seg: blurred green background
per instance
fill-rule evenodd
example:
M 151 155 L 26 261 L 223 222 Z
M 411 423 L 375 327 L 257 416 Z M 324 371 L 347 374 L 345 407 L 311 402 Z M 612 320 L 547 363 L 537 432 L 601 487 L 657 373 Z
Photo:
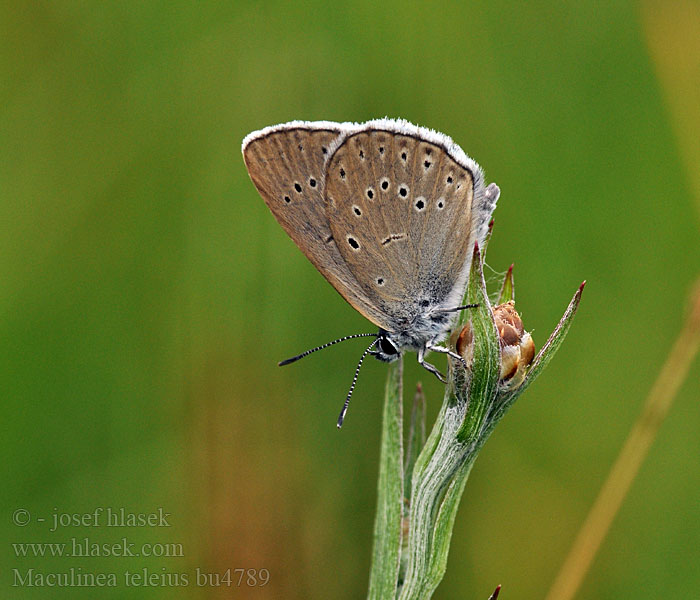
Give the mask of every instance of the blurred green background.
M 500 424 L 475 465 L 458 515 L 446 577 L 435 597 L 485 599 L 499 582 L 505 599 L 543 598 L 683 323 L 685 299 L 700 270 L 700 108 L 700 8 L 697 3 L 526 3 L 126 2 L 4 2 L 0 16 L 3 73 L 0 83 L 0 326 L 2 429 L 0 596 L 10 598 L 360 598 L 367 592 L 385 366 L 371 360 L 364 369 L 342 432 L 334 424 L 363 344 L 350 342 L 280 370 L 276 361 L 339 336 L 374 329 L 329 286 L 284 234 L 249 181 L 240 153 L 240 140 L 251 130 L 293 119 L 363 120 L 394 115 L 448 133 L 502 189 L 487 261 L 492 281 L 515 261 L 518 307 L 539 348 L 583 278 L 589 282 L 568 340 L 547 370 Z M 697 360 L 578 596 L 593 599 L 696 597 L 700 586 L 700 411 Z M 12 544 L 87 538 L 94 542 L 182 543 L 183 557 L 20 557 Z M 170 527 L 121 528 L 66 526 L 50 532 L 54 513 L 91 513 L 98 507 L 171 512 Z M 53 573 L 71 569 L 118 574 L 119 587 L 102 589 L 13 587 L 13 570 Z M 198 586 L 193 573 L 242 569 L 268 569 L 268 585 Z M 442 387 L 407 359 L 406 394 L 422 379 L 433 417 L 441 403 Z M 190 585 L 124 585 L 124 571 L 188 575 Z M 28 510 L 27 526 L 12 523 L 15 509 Z

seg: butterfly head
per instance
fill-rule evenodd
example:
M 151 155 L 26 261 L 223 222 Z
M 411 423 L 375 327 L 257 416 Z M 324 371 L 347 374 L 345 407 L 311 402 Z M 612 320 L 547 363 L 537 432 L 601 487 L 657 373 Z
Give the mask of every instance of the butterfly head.
M 389 363 L 398 360 L 401 354 L 401 351 L 396 341 L 392 338 L 392 334 L 384 329 L 380 329 L 378 333 L 375 348 L 371 353 L 378 360 Z

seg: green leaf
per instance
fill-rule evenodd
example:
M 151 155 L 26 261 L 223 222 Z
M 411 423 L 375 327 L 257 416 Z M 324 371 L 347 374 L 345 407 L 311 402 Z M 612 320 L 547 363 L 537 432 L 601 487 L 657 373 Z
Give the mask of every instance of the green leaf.
M 512 263 L 504 278 L 498 300 L 499 305 L 507 302 L 515 300 L 514 288 L 513 273 L 513 269 L 514 265 Z
M 458 359 L 449 358 L 449 379 L 440 413 L 421 452 L 416 457 L 416 449 L 425 437 L 420 424 L 424 419 L 425 408 L 420 392 L 414 402 L 412 423 L 407 440 L 408 450 L 402 478 L 400 435 L 400 373 L 392 372 L 389 379 L 385 406 L 377 520 L 375 524 L 375 542 L 370 589 L 370 598 L 409 600 L 428 600 L 444 576 L 455 517 L 471 468 L 482 446 L 495 425 L 515 399 L 547 364 L 565 336 L 580 300 L 581 287 L 551 337 L 536 357 L 522 385 L 513 391 L 499 383 L 500 365 L 500 343 L 484 281 L 482 258 L 475 247 L 465 302 L 479 305 L 468 314 L 473 342 L 470 367 L 466 370 Z M 501 299 L 513 298 L 512 271 L 508 270 L 501 293 Z M 410 496 L 409 505 L 401 510 L 402 495 Z M 497 598 L 499 587 L 491 598 Z M 407 488 L 402 489 L 404 478 Z
M 561 319 L 545 344 L 535 357 L 525 378 L 521 385 L 509 393 L 505 394 L 499 401 L 498 405 L 494 407 L 493 414 L 489 416 L 489 433 L 513 403 L 537 377 L 551 360 L 566 336 L 568 332 L 580 302 L 584 286 L 586 282 L 584 281 L 574 295 Z
M 408 526 L 409 530 L 407 565 L 399 600 L 421 600 L 429 598 L 444 576 L 454 520 L 459 502 L 476 453 L 472 452 L 473 447 L 458 440 L 457 434 L 464 420 L 466 405 L 454 395 L 455 385 L 447 385 L 441 411 L 426 444 L 417 461 L 414 471 Z M 466 385 L 465 378 L 461 375 L 461 384 Z
M 404 468 L 404 496 L 407 501 L 410 497 L 411 491 L 411 480 L 415 464 L 418 456 L 426 441 L 426 404 L 425 395 L 420 382 L 417 386 L 412 409 L 410 425 L 407 439 L 405 465 Z
M 500 344 L 491 307 L 486 290 L 486 286 L 483 274 L 483 266 L 478 247 L 475 247 L 467 293 L 467 302 L 479 305 L 469 313 L 472 329 L 474 348 L 470 379 L 467 386 L 456 386 L 455 392 L 459 399 L 470 404 L 465 420 L 458 433 L 458 440 L 469 443 L 478 437 L 497 388 L 500 371 Z M 457 360 L 450 362 L 453 369 L 462 369 Z
M 406 447 L 406 455 L 404 469 L 404 489 L 403 524 L 409 523 L 410 499 L 412 487 L 412 478 L 416 462 L 420 453 L 426 442 L 426 401 L 422 386 L 418 382 L 411 413 L 411 418 Z M 407 528 L 402 526 L 402 539 L 399 578 L 399 589 L 403 583 L 408 563 L 408 541 Z
M 377 509 L 374 527 L 374 538 L 368 598 L 382 600 L 395 598 L 399 574 L 404 496 L 403 489 L 403 413 L 402 390 L 403 359 L 399 360 L 389 366 L 384 403 L 378 486 Z
M 489 600 L 497 600 L 498 597 L 500 592 L 501 586 L 499 584 L 493 593 L 490 597 Z
M 553 357 L 566 336 L 569 330 L 575 314 L 579 305 L 584 287 L 586 282 L 584 281 L 574 295 L 560 321 L 545 344 L 535 357 L 531 366 L 521 386 L 516 390 L 519 396 L 537 377 L 542 371 Z
M 437 587 L 443 578 L 446 568 L 454 523 L 461 498 L 474 462 L 477 456 L 477 452 L 470 452 L 464 454 L 460 461 L 459 467 L 455 472 L 450 485 L 445 492 L 435 523 L 433 534 L 432 553 L 432 558 L 429 570 L 426 577 L 426 588 L 430 590 L 430 596 Z
M 466 446 L 456 441 L 455 434 L 462 420 L 464 407 L 456 404 L 448 386 L 442 410 L 425 447 L 418 459 L 414 471 L 408 526 L 409 530 L 406 569 L 399 596 L 400 600 L 415 600 L 429 598 L 444 574 L 445 557 L 444 553 L 449 546 L 449 537 L 451 530 L 449 523 L 436 527 L 438 520 L 453 520 L 449 506 L 454 499 L 454 488 L 456 481 L 458 496 L 464 486 L 459 484 L 465 477 L 455 478 L 464 462 Z M 443 502 L 447 498 L 447 511 L 443 510 Z M 441 531 L 435 536 L 436 529 Z

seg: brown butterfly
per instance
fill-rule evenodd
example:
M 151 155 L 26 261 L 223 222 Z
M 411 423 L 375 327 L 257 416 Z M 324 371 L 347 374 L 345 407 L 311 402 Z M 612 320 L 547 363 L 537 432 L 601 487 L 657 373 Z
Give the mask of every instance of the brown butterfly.
M 378 333 L 347 336 L 308 351 L 280 363 L 287 364 L 323 348 L 347 339 L 370 336 L 375 338 L 362 355 L 337 424 L 341 427 L 363 359 L 369 354 L 387 363 L 398 359 L 405 350 L 417 351 L 419 363 L 444 381 L 438 369 L 423 359 L 429 350 L 461 358 L 440 343 L 449 331 L 464 295 L 474 243 L 483 244 L 500 191 L 494 183 L 485 187 L 482 169 L 446 135 L 400 120 L 378 119 L 363 124 L 295 121 L 252 132 L 243 140 L 242 151 L 249 175 L 271 212 L 300 249 L 328 281 L 355 309 L 380 328 Z

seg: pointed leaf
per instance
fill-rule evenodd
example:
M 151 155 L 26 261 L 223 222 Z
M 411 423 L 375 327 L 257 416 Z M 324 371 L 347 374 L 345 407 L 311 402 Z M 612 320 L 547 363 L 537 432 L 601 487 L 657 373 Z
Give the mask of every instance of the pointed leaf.
M 397 362 L 390 365 L 387 379 L 384 408 L 378 486 L 377 509 L 374 527 L 374 538 L 368 598 L 380 600 L 395 597 L 399 573 L 404 496 L 403 491 L 403 417 L 402 384 L 403 362 L 400 357 Z
M 514 288 L 513 273 L 513 269 L 514 265 L 512 263 L 504 278 L 501 290 L 499 295 L 498 302 L 499 305 L 507 302 L 515 300 Z
M 468 386 L 461 389 L 457 386 L 454 391 L 459 399 L 460 395 L 471 403 L 457 437 L 464 442 L 475 439 L 478 435 L 497 388 L 500 371 L 500 347 L 498 334 L 487 293 L 483 272 L 483 265 L 478 246 L 475 246 L 467 292 L 467 302 L 478 304 L 477 308 L 473 309 L 469 312 L 474 343 L 473 361 Z M 451 363 L 453 370 L 463 368 L 456 360 Z
M 417 457 L 425 444 L 426 436 L 426 404 L 425 395 L 423 391 L 422 385 L 418 382 L 412 409 L 410 425 L 407 439 L 405 465 L 404 468 L 404 495 L 407 500 L 410 498 L 411 490 L 411 480 L 414 467 Z
M 518 395 L 524 391 L 526 387 L 532 383 L 549 362 L 556 352 L 567 334 L 580 302 L 583 290 L 586 282 L 584 281 L 574 295 L 559 323 L 545 344 L 535 357 L 522 385 L 517 390 Z

